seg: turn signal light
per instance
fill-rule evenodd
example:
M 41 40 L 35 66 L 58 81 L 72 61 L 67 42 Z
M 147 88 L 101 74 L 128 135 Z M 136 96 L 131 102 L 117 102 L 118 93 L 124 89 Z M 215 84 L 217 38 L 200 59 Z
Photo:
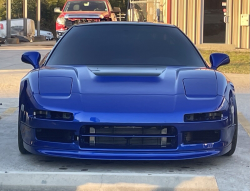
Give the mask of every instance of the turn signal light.
M 211 121 L 220 120 L 224 117 L 223 116 L 222 112 L 212 112 L 208 113 L 203 113 L 189 114 L 185 114 L 184 117 L 184 121 L 187 122 L 191 122 L 206 121 Z
M 39 111 L 34 111 L 33 115 L 34 115 L 35 118 L 44 119 L 60 120 L 64 120 L 71 121 L 73 120 L 73 114 L 68 112 L 63 112 L 51 111 L 37 110 Z

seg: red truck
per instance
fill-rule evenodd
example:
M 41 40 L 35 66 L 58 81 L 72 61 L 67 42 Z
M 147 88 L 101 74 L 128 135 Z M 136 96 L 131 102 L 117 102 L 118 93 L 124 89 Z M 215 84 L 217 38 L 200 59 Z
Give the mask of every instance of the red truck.
M 110 0 L 68 0 L 65 4 L 62 10 L 62 11 L 57 6 L 54 10 L 55 13 L 60 13 L 56 21 L 56 35 L 58 40 L 70 27 L 74 25 L 87 23 L 91 22 L 112 21 L 117 21 L 117 19 L 115 13 L 119 13 L 121 11 L 119 7 L 115 7 L 112 9 L 111 5 L 109 1 Z

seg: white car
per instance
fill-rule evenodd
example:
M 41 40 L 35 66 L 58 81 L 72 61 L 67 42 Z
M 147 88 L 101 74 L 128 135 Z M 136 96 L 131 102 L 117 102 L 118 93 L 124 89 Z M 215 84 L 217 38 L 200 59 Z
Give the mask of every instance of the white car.
M 40 30 L 40 35 L 45 36 L 46 40 L 53 40 L 54 38 L 53 33 L 49 31 Z M 37 30 L 35 30 L 35 36 L 37 36 Z
M 19 19 L 12 19 L 11 22 L 11 35 L 18 35 L 23 36 L 23 18 Z M 34 20 L 30 19 L 27 19 L 27 37 L 34 37 L 35 33 L 35 25 Z M 0 21 L 0 37 L 5 38 L 6 36 L 6 20 L 2 20 L 4 21 Z

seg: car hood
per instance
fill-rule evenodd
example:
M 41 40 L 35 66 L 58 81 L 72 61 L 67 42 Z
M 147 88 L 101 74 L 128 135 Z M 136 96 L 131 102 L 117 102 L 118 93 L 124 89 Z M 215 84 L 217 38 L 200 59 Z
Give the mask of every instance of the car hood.
M 169 67 L 155 66 L 143 68 L 126 66 L 125 68 L 109 67 L 99 68 L 91 66 L 56 66 L 54 67 L 44 67 L 39 70 L 39 93 L 35 95 L 37 101 L 45 108 L 49 110 L 56 108 L 63 111 L 67 108 L 70 110 L 89 112 L 114 113 L 152 113 L 150 112 L 159 113 L 184 112 L 211 111 L 215 110 L 222 103 L 223 97 L 217 95 L 217 81 L 215 71 L 204 68 L 178 67 Z
M 102 94 L 123 95 L 173 95 L 184 94 L 189 97 L 209 97 L 217 95 L 217 82 L 214 70 L 203 68 L 153 66 L 125 66 L 121 67 L 107 66 L 79 66 L 71 67 L 58 66 L 54 67 L 44 67 L 39 72 L 39 77 L 40 89 L 43 88 L 48 90 L 53 89 L 53 83 L 59 83 L 62 81 L 67 84 L 73 83 L 67 87 L 62 87 L 73 93 L 89 94 L 93 95 L 94 94 L 98 95 Z M 69 83 L 66 78 L 71 79 Z M 56 77 L 61 77 L 57 79 Z

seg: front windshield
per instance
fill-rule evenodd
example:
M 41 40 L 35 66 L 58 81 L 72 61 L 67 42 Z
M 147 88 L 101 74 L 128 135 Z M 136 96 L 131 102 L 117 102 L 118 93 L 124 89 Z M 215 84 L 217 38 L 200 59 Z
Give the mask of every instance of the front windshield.
M 48 65 L 153 65 L 176 66 L 194 66 L 203 67 L 205 66 L 204 62 L 192 44 L 188 39 L 179 29 L 172 27 L 164 26 L 125 24 L 105 24 L 95 25 L 78 26 L 73 28 L 65 35 L 56 48 L 48 61 Z
M 105 1 L 87 1 L 83 0 L 85 1 L 71 1 L 67 2 L 67 3 L 64 9 L 65 12 L 74 11 L 108 11 L 107 5 Z

